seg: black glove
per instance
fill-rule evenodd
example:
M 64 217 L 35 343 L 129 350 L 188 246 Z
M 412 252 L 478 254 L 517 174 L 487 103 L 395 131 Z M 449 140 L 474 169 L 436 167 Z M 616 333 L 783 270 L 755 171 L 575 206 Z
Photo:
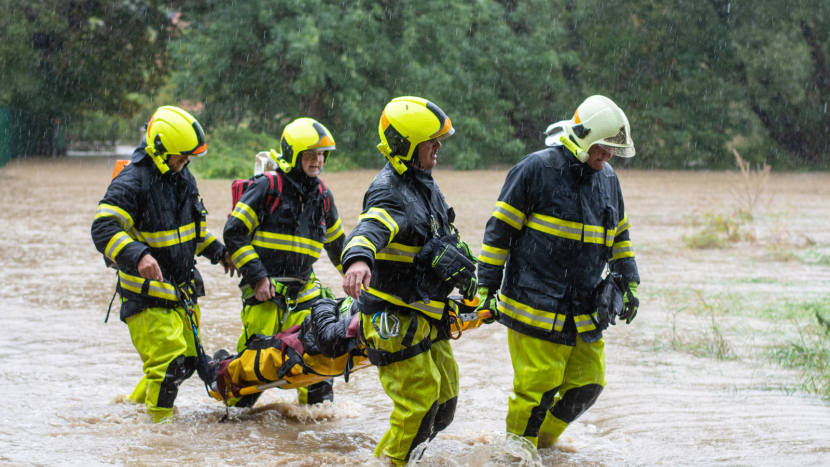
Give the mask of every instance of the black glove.
M 596 324 L 599 330 L 603 330 L 607 329 L 609 325 L 616 325 L 616 317 L 622 313 L 624 306 L 622 279 L 618 274 L 611 273 L 602 281 L 595 291 Z
M 433 237 L 414 258 L 417 263 L 430 266 L 438 277 L 458 288 L 464 298 L 470 300 L 474 298 L 478 290 L 474 264 L 460 251 L 453 245 Z

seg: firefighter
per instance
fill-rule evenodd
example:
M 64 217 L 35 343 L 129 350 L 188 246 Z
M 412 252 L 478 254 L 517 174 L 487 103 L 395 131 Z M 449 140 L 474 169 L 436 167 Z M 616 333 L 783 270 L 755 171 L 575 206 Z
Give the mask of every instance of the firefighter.
M 453 225 L 455 214 L 445 201 L 430 172 L 436 165 L 441 141 L 455 133 L 451 121 L 441 109 L 430 101 L 416 97 L 398 97 L 386 106 L 380 118 L 378 148 L 388 160 L 365 194 L 359 223 L 347 240 L 343 255 L 344 291 L 355 300 L 361 315 L 361 329 L 370 362 L 378 366 L 379 379 L 394 407 L 390 418 L 391 426 L 375 449 L 375 457 L 387 456 L 394 464 L 405 465 L 413 449 L 447 427 L 453 419 L 458 396 L 458 368 L 448 339 L 448 296 L 455 286 L 468 298 L 474 298 L 477 288 L 473 256 Z
M 340 260 L 345 238 L 344 232 L 331 191 L 318 177 L 335 145 L 332 135 L 322 124 L 310 118 L 300 118 L 287 125 L 281 136 L 281 154 L 271 151 L 271 158 L 278 168 L 275 174 L 257 176 L 239 199 L 225 226 L 223 237 L 242 276 L 241 286 L 243 302 L 242 317 L 243 329 L 237 345 L 237 352 L 243 351 L 249 338 L 256 334 L 275 335 L 301 323 L 310 312 L 312 304 L 323 296 L 334 297 L 315 277 L 313 267 L 324 247 L 332 264 L 341 272 Z M 333 400 L 332 379 L 297 390 L 299 403 L 314 404 Z M 238 407 L 252 407 L 261 393 L 257 393 L 229 402 Z
M 212 264 L 221 263 L 232 276 L 235 269 L 224 246 L 206 227 L 206 212 L 193 175 L 188 171 L 189 158 L 204 156 L 207 152 L 203 129 L 188 112 L 176 107 L 165 106 L 158 108 L 147 126 L 145 137 L 133 154 L 131 163 L 114 178 L 98 207 L 91 230 L 96 249 L 119 268 L 117 289 L 121 302 L 120 318 L 128 325 L 132 341 L 142 360 L 144 376 L 128 399 L 146 405 L 147 412 L 158 422 L 170 422 L 179 385 L 199 368 L 198 349 L 192 326 L 198 327 L 200 312 L 196 299 L 205 294 L 201 276 L 194 266 L 196 254 L 209 259 Z M 192 321 L 183 304 L 192 304 Z
M 621 318 L 629 324 L 636 314 L 639 303 L 636 290 L 640 280 L 631 245 L 629 223 L 618 178 L 607 161 L 613 156 L 632 157 L 635 153 L 628 120 L 622 110 L 605 96 L 590 96 L 579 106 L 572 120 L 557 123 L 548 128 L 547 149 L 528 155 L 509 172 L 485 231 L 478 272 L 480 287 L 481 309 L 489 309 L 508 330 L 508 340 L 514 372 L 513 391 L 508 403 L 507 432 L 526 438 L 537 447 L 550 446 L 570 424 L 594 404 L 606 384 L 603 330 L 609 322 L 597 314 L 596 299 L 606 266 L 625 283 Z

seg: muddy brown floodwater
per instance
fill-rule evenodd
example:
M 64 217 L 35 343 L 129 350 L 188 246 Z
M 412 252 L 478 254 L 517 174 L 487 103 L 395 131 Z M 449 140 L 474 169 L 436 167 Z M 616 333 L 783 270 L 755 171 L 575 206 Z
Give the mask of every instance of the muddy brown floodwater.
M 0 464 L 6 465 L 352 465 L 375 464 L 369 455 L 386 428 L 391 407 L 372 368 L 354 375 L 348 384 L 337 380 L 335 404 L 308 409 L 295 405 L 294 391 L 269 390 L 255 409 L 232 409 L 232 423 L 218 424 L 225 409 L 207 396 L 196 376 L 182 385 L 177 402 L 177 421 L 171 425 L 153 426 L 141 407 L 124 401 L 141 376 L 141 363 L 116 310 L 108 325 L 102 321 L 114 287 L 114 271 L 106 269 L 89 236 L 90 222 L 109 181 L 115 160 L 103 158 L 29 159 L 14 160 L 0 171 Z M 724 361 L 656 348 L 654 343 L 666 334 L 668 301 L 666 293 L 690 288 L 713 293 L 734 292 L 746 297 L 787 296 L 820 299 L 830 294 L 830 267 L 764 259 L 764 252 L 749 243 L 725 250 L 689 250 L 682 244 L 692 215 L 730 207 L 735 179 L 724 173 L 622 171 L 620 175 L 642 278 L 640 315 L 630 326 L 617 326 L 606 332 L 608 385 L 596 405 L 569 428 L 556 448 L 540 450 L 538 463 L 548 466 L 682 465 L 687 466 L 830 465 L 830 406 L 815 396 L 776 389 L 796 383 L 799 373 L 774 367 L 758 355 L 759 344 L 736 325 L 730 339 L 737 357 Z M 504 327 L 492 324 L 453 343 L 460 368 L 460 396 L 455 422 L 430 445 L 422 465 L 530 465 L 529 455 L 504 440 L 503 430 L 512 376 Z M 758 224 L 759 236 L 770 235 L 783 226 L 822 245 L 830 244 L 830 174 L 773 174 L 766 191 L 775 196 L 766 204 L 768 212 L 786 214 Z M 462 234 L 476 249 L 507 171 L 437 172 L 436 177 L 450 205 L 455 207 Z M 222 275 L 219 267 L 199 262 L 209 292 L 202 302 L 205 345 L 209 352 L 234 346 L 240 329 L 237 281 Z M 355 226 L 364 192 L 376 171 L 323 174 L 334 193 L 346 231 Z M 201 180 L 199 185 L 207 206 L 209 229 L 220 234 L 230 207 L 229 181 Z M 318 275 L 341 296 L 340 277 L 324 256 L 317 266 Z M 699 320 L 690 315 L 675 322 L 680 333 L 698 332 Z M 770 322 L 736 318 L 750 327 L 774 327 Z

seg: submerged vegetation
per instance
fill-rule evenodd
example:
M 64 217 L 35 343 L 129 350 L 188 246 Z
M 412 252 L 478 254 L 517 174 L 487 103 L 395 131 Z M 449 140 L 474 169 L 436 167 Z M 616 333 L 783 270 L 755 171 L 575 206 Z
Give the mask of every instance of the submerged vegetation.
M 782 345 L 776 346 L 769 350 L 767 354 L 769 358 L 783 366 L 799 370 L 801 375 L 801 384 L 795 388 L 808 392 L 819 394 L 825 399 L 830 400 L 830 302 L 824 302 L 820 304 L 811 304 L 805 307 L 814 311 L 814 321 L 798 327 L 798 337 Z
M 799 382 L 795 384 L 782 383 L 776 386 L 787 391 L 801 390 L 830 400 L 830 300 L 796 301 L 789 299 L 756 298 L 734 294 L 705 294 L 698 290 L 664 291 L 655 294 L 663 301 L 672 305 L 666 306 L 667 331 L 655 337 L 655 350 L 674 350 L 722 360 L 729 359 L 743 360 L 760 358 L 799 372 Z M 738 353 L 732 341 L 737 339 L 747 342 Z M 689 318 L 695 318 L 698 328 L 689 327 Z M 741 318 L 763 320 L 750 325 Z

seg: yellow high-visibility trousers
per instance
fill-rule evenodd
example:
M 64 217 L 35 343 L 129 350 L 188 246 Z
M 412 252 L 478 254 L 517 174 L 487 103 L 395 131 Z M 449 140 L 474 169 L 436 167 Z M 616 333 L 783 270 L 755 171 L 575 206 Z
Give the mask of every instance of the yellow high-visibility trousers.
M 170 421 L 172 414 L 172 410 L 178 391 L 179 385 L 194 373 L 198 362 L 193 333 L 189 320 L 184 309 L 180 306 L 173 308 L 148 308 L 137 314 L 126 319 L 132 341 L 142 360 L 144 375 L 128 399 L 138 403 L 144 403 L 148 412 L 156 422 Z M 195 305 L 196 323 L 200 321 L 200 307 Z
M 405 465 L 409 460 L 412 450 L 425 441 L 433 439 L 437 433 L 446 428 L 453 421 L 458 395 L 458 369 L 449 340 L 443 340 L 432 345 L 431 349 L 413 357 L 378 368 L 379 379 L 386 393 L 393 400 L 393 410 L 390 416 L 390 427 L 379 443 L 374 453 L 377 458 L 386 455 L 395 465 Z M 405 348 L 403 342 L 415 315 L 398 313 L 400 321 L 399 336 L 382 339 L 375 329 L 370 316 L 361 315 L 361 325 L 366 341 L 371 348 L 388 352 L 396 352 Z M 437 337 L 437 328 L 431 325 L 423 315 L 419 315 L 411 344 L 416 345 L 424 339 Z
M 526 438 L 537 447 L 549 447 L 564 431 L 569 425 L 593 405 L 606 384 L 605 369 L 604 339 L 588 344 L 578 337 L 575 347 L 545 341 L 508 329 L 508 341 L 514 373 L 513 390 L 508 402 L 507 432 Z
M 241 354 L 249 337 L 258 334 L 262 334 L 268 336 L 283 332 L 292 326 L 299 325 L 311 312 L 311 308 L 300 310 L 293 310 L 286 316 L 284 310 L 270 300 L 256 305 L 245 306 L 241 313 L 243 325 L 243 330 L 237 345 L 237 352 Z M 297 389 L 299 404 L 312 404 L 321 403 L 326 400 L 333 401 L 333 380 L 327 380 Z M 252 407 L 262 393 L 256 393 L 240 398 L 233 398 L 228 401 L 229 405 L 240 407 Z

